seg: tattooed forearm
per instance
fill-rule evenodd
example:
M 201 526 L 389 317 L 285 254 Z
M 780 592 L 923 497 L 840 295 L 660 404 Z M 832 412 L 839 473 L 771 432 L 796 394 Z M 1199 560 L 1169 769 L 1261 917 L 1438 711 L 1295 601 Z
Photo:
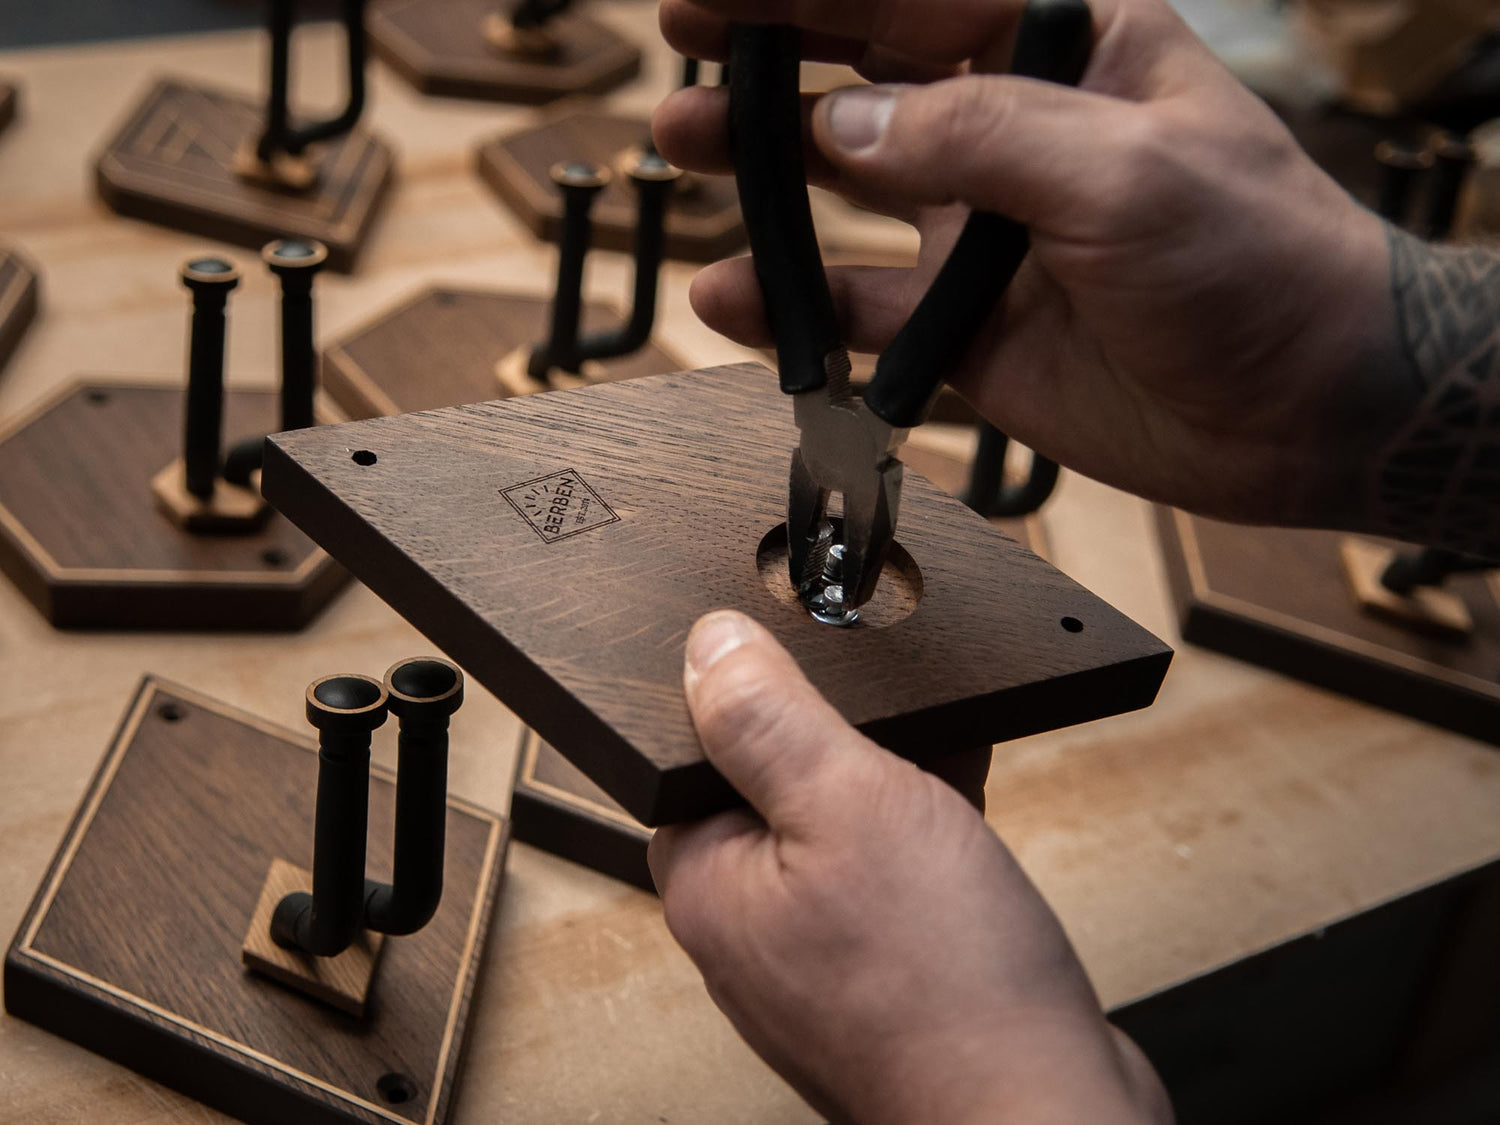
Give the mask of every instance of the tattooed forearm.
M 1377 458 L 1371 483 L 1374 528 L 1405 540 L 1500 558 L 1500 252 L 1490 249 L 1434 246 L 1391 228 L 1388 235 L 1399 344 L 1414 409 Z

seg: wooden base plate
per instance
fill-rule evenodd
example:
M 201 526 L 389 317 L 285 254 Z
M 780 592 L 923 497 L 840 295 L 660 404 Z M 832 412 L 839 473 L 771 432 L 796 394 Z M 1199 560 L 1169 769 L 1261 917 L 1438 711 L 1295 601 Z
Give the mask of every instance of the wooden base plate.
M 641 50 L 606 26 L 582 16 L 565 13 L 552 20 L 547 27 L 559 44 L 558 53 L 548 58 L 529 58 L 495 49 L 485 41 L 480 28 L 486 17 L 514 6 L 506 0 L 384 0 L 371 6 L 365 19 L 372 51 L 423 94 L 542 104 L 570 94 L 602 94 L 637 76 L 641 65 Z
M 477 155 L 479 174 L 539 238 L 554 242 L 559 238 L 562 213 L 561 197 L 548 172 L 560 160 L 586 160 L 613 168 L 621 153 L 649 138 L 650 124 L 644 119 L 614 115 L 587 106 L 567 105 L 554 108 L 540 123 L 481 145 Z M 694 175 L 691 189 L 676 193 L 666 214 L 665 253 L 668 258 L 705 262 L 721 259 L 744 245 L 746 237 L 733 178 Z M 627 253 L 633 248 L 637 206 L 634 190 L 624 177 L 616 174 L 593 207 L 593 246 Z
M 173 386 L 82 381 L 69 385 L 0 432 L 0 566 L 54 626 L 171 629 L 298 629 L 311 619 L 347 580 L 347 572 L 275 512 L 262 528 L 248 534 L 196 534 L 184 530 L 157 509 L 151 480 L 181 452 L 183 391 Z M 277 427 L 278 397 L 274 392 L 231 391 L 225 396 L 225 436 L 230 440 L 266 432 Z
M 319 173 L 317 185 L 304 192 L 284 191 L 251 183 L 234 172 L 236 154 L 245 139 L 259 136 L 265 107 L 237 95 L 173 80 L 158 81 L 96 159 L 96 181 L 101 198 L 118 213 L 256 249 L 275 237 L 314 238 L 329 247 L 328 265 L 335 270 L 351 271 L 391 180 L 393 159 L 388 145 L 359 129 L 308 151 Z
M 1472 635 L 1459 638 L 1435 636 L 1366 611 L 1351 589 L 1344 567 L 1340 533 L 1243 527 L 1158 508 L 1158 527 L 1184 639 L 1285 673 L 1308 682 L 1500 745 L 1500 583 L 1485 574 L 1457 575 L 1444 587 L 1463 602 L 1473 623 Z
M 0 247 L 0 369 L 14 351 L 36 314 L 38 303 L 38 284 L 36 268 L 16 251 Z
M 843 715 L 875 739 L 908 756 L 991 743 L 1149 705 L 1171 658 L 1167 646 L 913 473 L 907 476 L 897 545 L 862 625 L 847 630 L 818 624 L 795 601 L 776 550 L 785 512 L 788 456 L 797 439 L 789 405 L 766 368 L 748 363 L 279 435 L 268 444 L 262 487 L 273 505 L 319 538 L 375 590 L 639 820 L 650 825 L 695 818 L 736 803 L 737 797 L 703 757 L 681 694 L 682 644 L 694 619 L 713 607 L 734 606 L 764 621 Z
M 504 396 L 495 366 L 516 348 L 532 344 L 547 336 L 549 300 L 483 289 L 434 285 L 403 301 L 325 350 L 323 358 L 323 385 L 340 408 L 353 419 L 368 418 L 493 400 Z M 624 379 L 681 370 L 686 364 L 664 348 L 650 343 L 638 353 L 600 365 L 608 379 Z M 623 320 L 616 311 L 594 302 L 585 306 L 583 324 L 588 332 L 617 328 Z
M 243 968 L 239 948 L 272 860 L 285 854 L 304 866 L 310 862 L 317 764 L 313 743 L 188 690 L 146 677 L 5 957 L 4 1001 L 10 1012 L 253 1125 L 443 1122 L 451 1111 L 470 1009 L 504 865 L 507 831 L 503 819 L 454 799 L 449 802 L 444 896 L 436 917 L 420 933 L 386 942 L 366 1019 L 359 1020 Z M 388 879 L 394 805 L 393 778 L 377 768 L 371 777 L 371 877 Z
M 653 893 L 655 889 L 647 862 L 647 849 L 652 833 L 534 731 L 523 729 L 511 806 L 513 838 Z

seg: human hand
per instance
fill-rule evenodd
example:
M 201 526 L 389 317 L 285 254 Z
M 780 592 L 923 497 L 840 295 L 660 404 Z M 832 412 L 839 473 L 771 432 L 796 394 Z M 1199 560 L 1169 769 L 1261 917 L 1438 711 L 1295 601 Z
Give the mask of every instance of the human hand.
M 720 611 L 701 620 L 689 638 L 684 682 L 688 703 L 707 757 L 755 810 L 727 812 L 695 825 L 659 828 L 648 853 L 670 929 L 701 970 L 710 995 L 750 1045 L 821 1112 L 838 1122 L 1065 1122 L 1118 1123 L 1172 1120 L 1164 1093 L 1142 1054 L 1105 1022 L 1092 988 L 1060 925 L 1000 840 L 954 788 L 870 742 L 845 723 L 765 630 L 741 614 Z
M 830 269 L 830 282 L 851 347 L 877 352 L 887 344 L 934 277 L 969 207 L 996 211 L 1028 224 L 1034 252 L 952 382 L 983 414 L 1016 439 L 1086 474 L 1149 497 L 1229 519 L 1356 525 L 1370 460 L 1410 406 L 1397 353 L 1385 226 L 1317 168 L 1268 109 L 1227 72 L 1162 0 L 1094 0 L 1096 47 L 1079 90 L 984 73 L 1002 68 L 1011 48 L 1021 0 L 861 0 L 664 0 L 660 17 L 669 42 L 696 58 L 724 58 L 729 19 L 799 24 L 808 57 L 853 64 L 872 81 L 902 84 L 847 90 L 810 102 L 809 178 L 865 205 L 915 222 L 923 236 L 917 269 Z M 704 172 L 728 172 L 727 91 L 701 88 L 677 92 L 660 107 L 654 125 L 659 148 L 673 162 Z M 693 305 L 709 325 L 750 346 L 772 342 L 758 286 L 748 258 L 711 267 L 693 285 Z

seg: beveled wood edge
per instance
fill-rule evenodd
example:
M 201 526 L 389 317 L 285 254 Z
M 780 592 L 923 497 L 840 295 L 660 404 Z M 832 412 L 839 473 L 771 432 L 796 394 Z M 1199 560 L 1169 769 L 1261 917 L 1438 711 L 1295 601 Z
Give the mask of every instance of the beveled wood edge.
M 623 828 L 644 840 L 650 839 L 652 832 L 626 813 L 609 808 L 538 779 L 534 773 L 543 741 L 538 733 L 523 725 L 518 756 L 519 763 L 514 788 L 519 792 L 523 787 L 534 795 L 539 795 L 551 801 L 562 803 L 593 819 L 606 821 L 611 827 Z
M 1500 685 L 1437 665 L 1392 648 L 1296 618 L 1211 589 L 1190 514 L 1157 504 L 1159 527 L 1169 522 L 1181 558 L 1186 585 L 1179 609 L 1179 624 L 1183 625 L 1196 605 L 1320 644 L 1331 645 L 1369 659 L 1395 666 L 1500 701 Z M 1490 575 L 1487 584 L 1500 605 L 1500 576 Z
M 145 673 L 96 770 L 12 942 L 5 960 L 29 959 L 152 1016 L 204 1038 L 228 1050 L 399 1125 L 411 1125 L 412 1121 L 198 1024 L 34 948 L 35 938 L 153 700 L 160 694 L 171 695 L 316 754 L 317 740 L 151 673 Z M 431 1125 L 451 1097 L 451 1083 L 459 1060 L 452 1048 L 458 1020 L 467 1010 L 483 953 L 477 937 L 488 926 L 503 869 L 497 869 L 495 862 L 509 836 L 506 819 L 449 793 L 447 806 L 490 825 L 477 885 L 478 889 L 460 957 L 463 971 L 458 974 L 438 1055 L 436 1073 L 424 1123 Z M 370 774 L 394 785 L 397 773 L 372 761 Z
M 0 294 L 0 322 L 6 329 L 18 332 L 24 329 L 36 311 L 35 299 L 39 288 L 39 271 L 28 256 L 11 246 L 0 247 L 0 255 L 8 258 L 17 265 L 17 276 Z M 30 311 L 23 312 L 20 322 L 13 326 L 5 323 L 25 304 L 30 297 Z M 5 357 L 0 353 L 0 361 Z
M 310 578 L 333 558 L 308 536 L 312 548 L 306 559 L 291 571 L 230 570 L 216 571 L 136 568 L 62 567 L 6 505 L 0 502 L 0 532 L 10 538 L 16 552 L 23 554 L 50 579 L 61 585 L 79 583 L 118 582 L 128 586 L 148 582 L 171 582 L 186 585 L 247 585 L 273 588 L 293 587 Z M 175 384 L 142 380 L 79 376 L 52 390 L 0 427 L 0 445 L 74 395 L 89 389 L 176 390 Z M 225 393 L 276 393 L 276 391 L 229 387 Z
M 323 351 L 324 366 L 323 381 L 327 384 L 329 367 L 366 413 L 353 421 L 406 414 L 348 352 L 346 346 L 351 339 L 377 330 L 421 300 L 428 299 L 438 292 L 459 292 L 473 297 L 549 301 L 551 295 L 544 293 L 537 294 L 465 284 L 448 285 L 430 280 L 418 290 L 398 298 L 374 316 L 343 335 Z M 602 308 L 623 322 L 625 318 L 623 306 L 614 299 L 591 299 L 585 294 L 583 308 Z M 664 354 L 675 364 L 685 364 L 680 370 L 686 370 L 685 362 L 675 349 L 661 343 L 653 332 L 646 345 Z M 496 401 L 505 398 L 497 381 L 496 392 L 492 397 L 475 401 Z

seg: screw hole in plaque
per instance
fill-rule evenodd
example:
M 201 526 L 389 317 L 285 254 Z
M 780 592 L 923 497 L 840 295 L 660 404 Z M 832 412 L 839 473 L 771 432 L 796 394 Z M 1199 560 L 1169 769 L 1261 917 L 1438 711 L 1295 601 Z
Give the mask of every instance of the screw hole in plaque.
M 110 392 L 100 389 L 92 389 L 87 392 L 85 396 L 87 402 L 94 405 L 102 405 L 108 403 L 110 399 Z
M 405 1104 L 416 1096 L 416 1085 L 407 1075 L 392 1070 L 381 1076 L 376 1083 L 376 1090 L 382 1100 L 389 1105 Z
M 368 450 L 357 450 L 352 453 L 351 458 L 358 465 L 367 467 L 375 465 L 378 459 L 376 454 L 372 451 Z
M 924 584 L 920 569 L 908 551 L 897 542 L 893 542 L 888 552 L 879 583 L 871 600 L 860 608 L 859 623 L 852 628 L 881 628 L 901 622 L 915 610 L 923 595 Z M 762 537 L 757 551 L 756 564 L 761 580 L 776 600 L 812 622 L 812 618 L 792 587 L 788 573 L 786 524 L 781 522 Z M 841 519 L 834 517 L 836 537 L 841 539 Z
M 1067 616 L 1060 619 L 1060 624 L 1063 629 L 1071 633 L 1079 633 L 1083 631 L 1084 627 L 1083 623 L 1077 618 L 1071 616 Z
M 163 702 L 157 709 L 157 715 L 164 722 L 178 722 L 185 717 L 184 711 L 178 704 L 171 702 Z
M 286 551 L 278 547 L 269 547 L 262 551 L 260 557 L 262 562 L 269 567 L 278 568 L 283 567 L 289 563 L 289 556 Z

